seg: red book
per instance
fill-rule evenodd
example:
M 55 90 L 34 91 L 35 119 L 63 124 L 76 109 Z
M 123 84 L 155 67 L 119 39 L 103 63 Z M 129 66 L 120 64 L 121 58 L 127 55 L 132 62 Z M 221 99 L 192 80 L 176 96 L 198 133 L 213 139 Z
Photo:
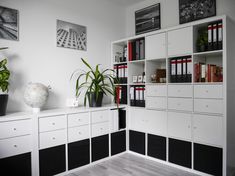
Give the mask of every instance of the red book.
M 199 82 L 200 72 L 199 73 L 200 68 L 199 67 L 199 63 L 195 63 L 194 65 L 194 69 L 195 77 L 194 75 L 195 79 L 194 81 L 196 82 Z
M 207 66 L 207 82 L 211 82 L 211 65 L 209 63 Z

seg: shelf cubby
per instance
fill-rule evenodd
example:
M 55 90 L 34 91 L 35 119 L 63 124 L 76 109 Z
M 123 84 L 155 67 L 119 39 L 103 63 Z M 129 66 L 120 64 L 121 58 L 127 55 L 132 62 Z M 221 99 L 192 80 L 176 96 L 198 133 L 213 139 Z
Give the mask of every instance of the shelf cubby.
M 143 81 L 141 82 L 133 82 L 133 76 L 143 76 L 145 72 L 145 62 L 133 62 L 128 64 L 129 69 L 128 72 L 128 79 L 129 77 L 128 82 L 129 84 L 142 83 L 143 83 Z
M 124 42 L 113 43 L 112 48 L 112 56 L 113 64 L 116 64 L 127 63 L 127 43 L 126 41 L 122 41 Z

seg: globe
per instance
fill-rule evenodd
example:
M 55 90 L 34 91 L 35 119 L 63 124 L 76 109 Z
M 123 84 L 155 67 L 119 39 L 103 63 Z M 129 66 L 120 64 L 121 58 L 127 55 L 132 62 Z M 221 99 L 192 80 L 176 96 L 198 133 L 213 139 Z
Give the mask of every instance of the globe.
M 35 111 L 40 111 L 40 108 L 44 106 L 47 101 L 49 95 L 49 91 L 48 87 L 40 83 L 29 83 L 26 87 L 24 93 L 24 102 L 29 106 L 35 109 L 37 110 Z

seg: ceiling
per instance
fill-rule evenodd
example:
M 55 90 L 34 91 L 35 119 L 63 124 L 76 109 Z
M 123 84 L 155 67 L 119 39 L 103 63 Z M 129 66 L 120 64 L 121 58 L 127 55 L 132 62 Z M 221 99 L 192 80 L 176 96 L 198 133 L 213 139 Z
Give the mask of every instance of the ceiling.
M 107 0 L 114 3 L 115 3 L 119 5 L 125 6 L 129 6 L 140 2 L 145 0 Z

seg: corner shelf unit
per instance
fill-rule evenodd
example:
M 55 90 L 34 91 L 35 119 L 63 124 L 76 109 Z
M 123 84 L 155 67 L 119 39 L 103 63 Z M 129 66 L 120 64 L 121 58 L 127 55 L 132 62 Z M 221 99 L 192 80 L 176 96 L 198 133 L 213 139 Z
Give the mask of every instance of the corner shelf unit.
M 167 29 L 160 30 L 116 41 L 111 44 L 113 49 L 120 45 L 127 47 L 127 59 L 130 55 L 128 42 L 140 39 L 144 39 L 145 43 L 145 56 L 143 60 L 130 61 L 126 60 L 127 68 L 127 103 L 130 107 L 129 114 L 129 121 L 130 139 L 134 131 L 145 134 L 145 152 L 141 153 L 146 157 L 150 157 L 148 150 L 152 149 L 148 140 L 148 135 L 154 135 L 162 137 L 166 140 L 165 164 L 182 166 L 187 170 L 202 175 L 206 174 L 228 176 L 230 170 L 235 168 L 233 164 L 235 158 L 230 156 L 235 156 L 235 145 L 231 138 L 235 137 L 235 131 L 230 123 L 234 123 L 234 117 L 235 111 L 231 104 L 235 99 L 235 90 L 231 86 L 235 87 L 234 79 L 235 73 L 233 58 L 235 54 L 233 46 L 235 40 L 232 33 L 233 26 L 231 24 L 230 19 L 225 16 L 217 16 L 181 25 Z M 222 37 L 223 39 L 222 44 L 223 48 L 217 50 L 198 52 L 196 44 L 198 35 L 198 30 L 202 27 L 206 28 L 209 24 L 221 22 L 223 26 Z M 140 86 L 145 87 L 145 107 L 140 108 L 132 107 L 131 102 L 130 90 L 132 86 Z M 152 82 L 151 76 L 155 74 L 157 69 L 161 70 L 165 70 L 165 82 Z M 140 75 L 145 72 L 145 82 L 137 83 L 133 83 L 133 75 Z M 184 155 L 187 150 L 189 158 L 180 158 L 184 161 L 178 161 L 174 156 L 175 152 Z M 172 69 L 172 59 L 176 60 L 176 64 L 181 61 L 181 65 L 175 65 L 179 71 Z M 177 147 L 187 147 L 185 151 L 177 151 Z M 176 74 L 177 82 L 172 82 L 172 75 Z M 218 167 L 213 167 L 214 159 L 219 160 L 215 163 Z M 112 53 L 112 65 L 114 65 L 115 59 Z M 130 150 L 135 147 L 131 146 L 141 144 L 130 144 Z M 205 152 L 205 158 L 201 156 L 200 152 Z M 206 167 L 200 164 L 204 159 Z M 196 68 L 198 63 L 200 67 L 199 72 Z M 187 57 L 189 61 L 184 65 Z M 182 75 L 182 79 L 177 77 Z M 199 74 L 200 79 L 197 79 Z

